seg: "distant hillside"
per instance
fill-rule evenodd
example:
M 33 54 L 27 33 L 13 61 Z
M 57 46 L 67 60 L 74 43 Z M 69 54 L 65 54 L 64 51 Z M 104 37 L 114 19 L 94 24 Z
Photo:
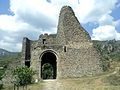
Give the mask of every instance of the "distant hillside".
M 111 63 L 115 63 L 114 66 L 114 67 L 119 66 L 120 60 L 120 41 L 112 40 L 108 40 L 110 41 L 93 41 L 93 44 L 94 46 L 101 55 L 102 57 L 102 66 L 105 72 L 108 68 L 112 67 Z
M 107 59 L 112 59 L 113 60 L 120 61 L 120 41 L 112 40 L 108 41 L 93 41 L 94 43 L 94 45 L 100 53 L 101 55 Z
M 18 54 L 18 52 L 11 52 L 4 49 L 1 49 L 0 47 L 0 57 L 3 56 L 9 56 Z
M 7 65 L 13 61 L 15 61 L 19 59 L 20 57 L 21 59 L 21 53 L 19 52 L 12 52 L 2 49 L 0 49 L 0 67 L 3 66 L 4 67 L 5 66 L 9 66 Z
M 19 52 L 10 52 L 6 50 L 2 49 L 0 49 L 0 81 L 2 78 L 2 76 L 5 72 L 7 69 L 9 72 L 10 66 L 16 67 L 14 66 L 16 66 L 21 63 L 19 62 L 21 58 L 21 53 Z

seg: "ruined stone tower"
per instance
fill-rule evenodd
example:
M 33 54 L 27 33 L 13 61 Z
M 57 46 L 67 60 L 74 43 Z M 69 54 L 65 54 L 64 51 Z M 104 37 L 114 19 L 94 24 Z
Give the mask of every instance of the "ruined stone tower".
M 23 44 L 22 51 L 23 57 L 22 57 L 24 61 L 23 61 L 25 65 L 32 68 L 37 71 L 37 73 L 36 78 L 40 79 L 44 79 L 42 77 L 42 73 L 43 65 L 47 63 L 48 63 L 52 66 L 53 70 L 53 77 L 51 78 L 58 78 L 56 79 L 65 78 L 73 78 L 80 77 L 84 75 L 92 75 L 101 73 L 102 71 L 100 67 L 100 57 L 96 50 L 93 46 L 91 39 L 89 35 L 80 24 L 73 11 L 71 7 L 67 6 L 64 6 L 61 10 L 60 14 L 59 19 L 57 30 L 57 34 L 53 34 L 47 35 L 49 34 L 40 35 L 38 40 L 34 41 L 27 39 L 29 38 L 24 38 L 23 40 Z

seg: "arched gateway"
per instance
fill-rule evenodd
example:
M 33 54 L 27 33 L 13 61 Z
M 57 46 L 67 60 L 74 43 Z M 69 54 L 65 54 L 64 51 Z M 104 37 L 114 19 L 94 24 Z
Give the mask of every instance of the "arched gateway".
M 40 58 L 41 60 L 41 78 L 44 79 L 56 79 L 57 67 L 57 58 L 54 52 L 49 50 L 45 51 L 41 54 Z
M 64 6 L 61 10 L 60 12 L 58 25 L 57 30 L 57 34 L 42 34 L 40 35 L 38 40 L 32 41 L 34 40 L 29 40 L 28 38 L 24 38 L 23 41 L 22 53 L 22 57 L 24 61 L 24 64 L 31 68 L 33 68 L 37 73 L 35 77 L 36 78 L 40 80 L 43 79 L 50 79 L 73 78 L 80 77 L 86 75 L 93 75 L 98 74 L 102 72 L 102 70 L 100 66 L 100 60 L 101 58 L 96 49 L 94 48 L 93 43 L 89 35 L 86 31 L 80 24 L 73 11 L 71 7 L 67 6 Z M 51 73 L 48 72 L 50 71 Z

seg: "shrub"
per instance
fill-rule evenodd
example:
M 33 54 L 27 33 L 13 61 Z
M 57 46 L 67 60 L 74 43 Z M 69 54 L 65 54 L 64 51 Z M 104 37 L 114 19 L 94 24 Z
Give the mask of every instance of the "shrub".
M 45 79 L 53 79 L 53 68 L 51 64 L 47 63 L 43 65 L 42 68 L 42 78 Z
M 35 73 L 36 72 L 31 69 L 32 68 L 24 67 L 18 67 L 13 71 L 13 75 L 15 79 L 14 83 L 17 85 L 25 86 L 26 85 L 31 83 L 32 82 L 32 78 Z

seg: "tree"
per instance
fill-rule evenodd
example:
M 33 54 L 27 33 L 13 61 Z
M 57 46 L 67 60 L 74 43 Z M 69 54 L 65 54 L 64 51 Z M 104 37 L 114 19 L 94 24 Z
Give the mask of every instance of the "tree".
M 33 74 L 34 76 L 35 74 L 35 70 L 34 72 L 31 68 L 25 67 L 18 67 L 13 71 L 13 75 L 15 79 L 14 84 L 18 85 L 19 86 L 24 86 L 32 83 Z
M 45 79 L 53 79 L 53 68 L 51 64 L 47 63 L 45 63 L 42 67 L 42 78 Z

